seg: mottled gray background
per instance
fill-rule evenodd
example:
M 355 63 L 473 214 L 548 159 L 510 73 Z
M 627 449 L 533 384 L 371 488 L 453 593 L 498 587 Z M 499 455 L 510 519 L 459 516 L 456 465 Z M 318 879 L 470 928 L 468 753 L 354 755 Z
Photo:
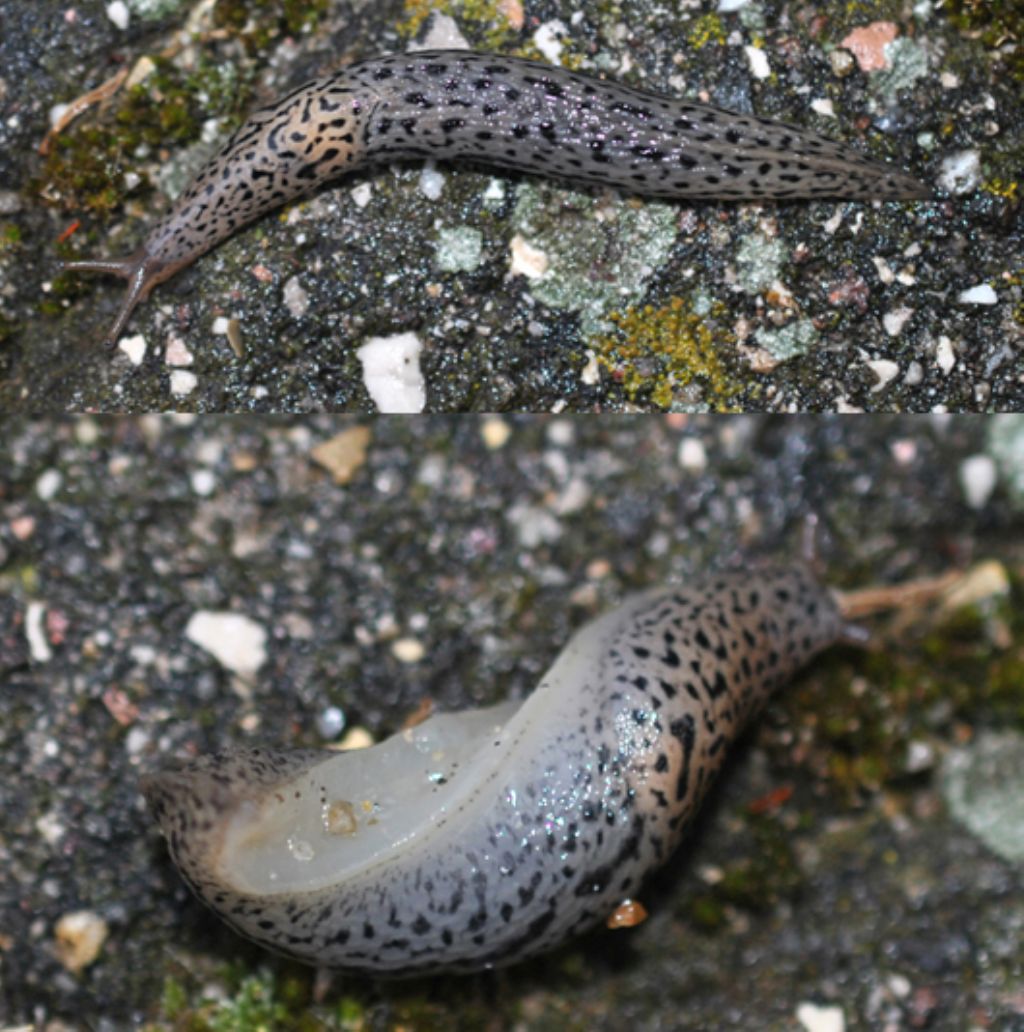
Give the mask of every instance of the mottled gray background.
M 522 28 L 512 29 L 497 0 L 438 3 L 325 1 L 314 30 L 290 34 L 284 12 L 312 6 L 270 0 L 244 5 L 258 31 L 205 33 L 171 64 L 174 76 L 220 82 L 217 106 L 192 82 L 188 101 L 195 130 L 178 142 L 170 130 L 138 152 L 131 115 L 117 130 L 124 94 L 76 124 L 69 168 L 107 162 L 112 180 L 129 171 L 139 182 L 106 217 L 75 199 L 36 154 L 54 104 L 69 101 L 169 44 L 194 6 L 177 0 L 131 0 L 128 29 L 115 27 L 102 0 L 0 0 L 0 407 L 10 410 L 374 411 L 356 350 L 369 336 L 417 333 L 428 410 L 612 410 L 639 407 L 902 411 L 1021 409 L 1022 357 L 1021 70 L 1008 56 L 1016 29 L 1004 3 L 985 6 L 1010 24 L 1002 49 L 952 20 L 966 3 L 749 4 L 738 14 L 716 15 L 715 4 L 522 2 Z M 98 278 L 55 279 L 56 239 L 79 220 L 66 252 L 120 254 L 134 249 L 211 147 L 191 142 L 202 128 L 223 141 L 230 125 L 205 117 L 224 113 L 226 84 L 246 83 L 253 104 L 268 102 L 305 78 L 409 43 L 398 29 L 430 7 L 448 12 L 464 39 L 477 48 L 532 53 L 537 27 L 564 22 L 566 58 L 628 81 L 815 128 L 902 163 L 934 184 L 943 178 L 943 163 L 962 153 L 975 161 L 965 189 L 920 204 L 638 205 L 625 198 L 573 190 L 517 175 L 494 185 L 488 173 L 443 167 L 440 197 L 424 193 L 419 165 L 361 172 L 282 219 L 271 215 L 159 290 L 130 326 L 147 344 L 140 366 L 98 345 L 120 300 L 121 283 Z M 681 336 L 664 311 L 677 296 L 693 312 L 735 393 L 665 386 L 660 357 L 647 353 L 609 370 L 594 365 L 612 311 L 653 305 L 650 335 L 665 353 Z M 835 50 L 852 29 L 889 20 L 899 28 L 889 71 L 844 67 Z M 547 251 L 552 269 L 544 282 L 509 277 L 511 241 L 518 235 Z M 212 330 L 218 315 L 240 320 L 244 357 Z M 87 133 L 112 128 L 128 142 L 98 155 Z M 756 78 L 744 47 L 760 46 L 772 75 Z M 974 287 L 990 287 L 995 304 L 962 304 L 960 294 Z M 625 374 L 641 384 L 632 399 L 618 381 Z M 815 112 L 813 101 L 830 101 L 835 118 Z M 771 355 L 796 354 L 767 372 Z
M 839 1007 L 849 1029 L 1018 1029 L 1024 1020 L 1021 869 L 953 819 L 943 793 L 945 756 L 1002 731 L 1024 744 L 1024 632 L 1021 621 L 1024 419 L 562 418 L 370 420 L 367 456 L 342 486 L 310 458 L 313 447 L 354 423 L 344 419 L 160 418 L 7 423 L 0 445 L 0 1025 L 102 1029 L 387 1029 L 795 1029 L 800 1004 Z M 329 707 L 380 737 L 396 729 L 425 698 L 450 709 L 528 693 L 574 628 L 634 590 L 717 566 L 793 556 L 805 514 L 820 514 L 828 581 L 845 588 L 881 585 L 997 559 L 1011 579 L 1014 594 L 944 619 L 913 610 L 903 626 L 873 621 L 883 646 L 875 653 L 838 648 L 821 657 L 774 703 L 739 749 L 689 842 L 641 894 L 652 918 L 632 932 L 596 932 L 540 961 L 493 975 L 390 985 L 339 976 L 330 985 L 243 942 L 188 895 L 137 792 L 138 775 L 167 759 L 237 741 L 321 746 Z M 247 688 L 183 635 L 196 609 L 232 609 L 268 631 L 268 661 Z M 63 914 L 82 908 L 107 924 L 110 935 L 94 964 L 73 976 L 54 958 L 54 925 Z M 40 605 L 49 659 L 29 647 L 25 618 Z M 424 646 L 419 662 L 401 662 L 393 643 L 410 636 Z M 970 811 L 1009 783 L 1009 776 L 983 781 Z M 755 817 L 750 806 L 782 790 L 793 794 Z

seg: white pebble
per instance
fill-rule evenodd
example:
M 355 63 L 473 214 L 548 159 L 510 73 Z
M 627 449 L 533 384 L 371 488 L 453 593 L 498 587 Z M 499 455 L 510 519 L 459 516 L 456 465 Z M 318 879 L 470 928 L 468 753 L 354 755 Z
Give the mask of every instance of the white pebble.
M 36 493 L 39 498 L 44 501 L 49 501 L 54 498 L 61 486 L 62 482 L 62 475 L 57 469 L 48 469 L 37 479 L 35 487 Z
M 140 334 L 125 338 L 118 341 L 118 348 L 127 355 L 128 359 L 133 365 L 138 366 L 143 362 L 147 348 L 147 343 L 145 337 Z
M 968 457 L 961 463 L 959 477 L 968 505 L 974 509 L 981 509 L 986 505 L 997 483 L 997 470 L 994 460 L 987 455 L 979 454 Z
M 316 721 L 318 734 L 325 739 L 334 739 L 343 731 L 346 722 L 344 711 L 338 706 L 327 706 L 318 716 Z
M 212 471 L 204 469 L 200 469 L 193 472 L 190 478 L 192 489 L 196 495 L 203 497 L 207 497 L 212 494 L 216 487 L 216 478 Z
M 192 354 L 181 337 L 175 335 L 169 338 L 165 351 L 165 364 L 172 367 L 191 366 L 194 360 Z
M 750 0 L 719 0 L 717 10 L 721 13 L 732 13 L 742 9 Z
M 962 291 L 958 296 L 958 301 L 962 304 L 989 305 L 995 305 L 998 301 L 998 296 L 992 287 L 987 284 L 981 284 Z
M 812 100 L 810 107 L 818 114 L 828 117 L 836 117 L 832 99 L 822 98 Z
M 419 185 L 422 193 L 430 200 L 439 200 L 442 194 L 445 182 L 445 176 L 437 170 L 436 165 L 428 160 L 421 172 Z
M 127 4 L 120 0 L 114 0 L 106 5 L 106 13 L 110 21 L 119 29 L 123 31 L 127 29 L 130 21 L 130 12 Z
M 408 637 L 396 640 L 391 647 L 392 654 L 401 662 L 407 664 L 413 664 L 422 660 L 425 655 L 425 648 L 421 642 L 414 638 Z
M 878 382 L 872 388 L 872 392 L 877 392 L 882 390 L 897 377 L 900 370 L 899 364 L 890 360 L 871 360 L 866 363 L 876 377 Z
M 485 419 L 481 427 L 481 436 L 486 447 L 490 450 L 499 450 L 504 447 L 511 435 L 512 429 L 508 422 L 496 415 Z
M 25 631 L 31 657 L 37 662 L 48 662 L 53 656 L 44 630 L 45 604 L 38 601 L 28 603 L 25 619 Z
M 543 544 L 555 543 L 562 535 L 563 529 L 561 524 L 549 510 L 519 502 L 508 513 L 507 518 L 515 529 L 521 546 L 531 550 Z
M 65 913 L 57 922 L 55 928 L 55 950 L 60 961 L 70 972 L 77 974 L 96 960 L 109 933 L 109 927 L 104 919 L 94 912 L 82 910 Z
M 219 316 L 214 319 L 212 326 L 212 333 L 215 335 L 225 335 L 228 333 L 230 322 L 231 320 L 227 317 L 223 316 Z
M 371 338 L 356 352 L 363 366 L 364 383 L 369 394 L 381 413 L 422 413 L 426 403 L 425 385 L 419 363 L 423 344 L 413 332 L 389 336 Z
M 254 675 L 266 660 L 266 632 L 260 624 L 243 614 L 224 611 L 199 610 L 192 615 L 185 629 L 185 636 L 192 642 L 211 654 L 223 667 L 243 676 Z
M 919 773 L 931 769 L 935 763 L 936 755 L 934 747 L 928 742 L 917 740 L 913 740 L 908 743 L 907 755 L 905 763 L 905 770 L 910 774 Z
M 170 378 L 170 391 L 176 397 L 185 397 L 194 391 L 198 384 L 197 377 L 191 372 L 184 370 L 177 369 L 172 371 Z
M 766 52 L 762 49 L 748 44 L 744 48 L 751 70 L 751 74 L 757 79 L 762 80 L 768 78 L 771 74 L 771 69 Z
M 534 34 L 533 42 L 547 60 L 553 64 L 558 64 L 563 48 L 561 40 L 567 35 L 569 30 L 561 20 L 554 19 L 541 24 Z
M 698 438 L 686 437 L 681 441 L 678 451 L 678 460 L 683 469 L 695 474 L 703 473 L 707 466 L 707 459 L 706 450 L 703 444 Z
M 39 817 L 35 822 L 35 829 L 49 846 L 56 846 L 66 833 L 66 829 L 56 813 L 49 812 Z
M 892 337 L 898 336 L 914 313 L 914 309 L 907 307 L 901 307 L 886 314 L 883 318 L 883 325 L 887 334 Z
M 350 191 L 351 196 L 355 204 L 361 209 L 365 208 L 369 203 L 372 197 L 373 189 L 372 184 L 368 182 L 364 182 Z
M 831 1006 L 821 1006 L 808 1002 L 798 1004 L 795 1017 L 807 1032 L 845 1032 L 845 1021 L 843 1013 L 839 1007 Z
M 965 150 L 956 152 L 943 160 L 938 182 L 943 189 L 954 194 L 965 194 L 974 191 L 980 183 L 982 177 L 979 151 Z
M 307 313 L 309 306 L 309 294 L 303 287 L 297 276 L 292 276 L 285 284 L 283 290 L 283 297 L 286 307 L 294 317 L 301 317 Z
M 512 275 L 523 275 L 530 279 L 538 280 L 544 276 L 549 266 L 549 260 L 546 252 L 532 245 L 522 235 L 516 234 L 510 242 L 511 256 L 512 254 L 510 269 Z
M 936 347 L 936 361 L 940 369 L 944 375 L 948 375 L 955 365 L 957 360 L 953 344 L 950 338 L 944 335 L 939 338 Z

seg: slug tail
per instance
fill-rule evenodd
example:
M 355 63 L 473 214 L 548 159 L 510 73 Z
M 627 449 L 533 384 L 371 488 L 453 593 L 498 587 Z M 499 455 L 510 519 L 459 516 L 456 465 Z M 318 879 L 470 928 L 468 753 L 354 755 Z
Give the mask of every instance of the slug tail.
M 104 343 L 112 347 L 120 337 L 137 305 L 147 298 L 154 287 L 169 277 L 175 270 L 161 260 L 154 257 L 143 246 L 130 255 L 120 259 L 98 259 L 69 261 L 62 263 L 61 271 L 70 272 L 102 273 L 117 276 L 129 282 L 116 318 L 105 338 Z

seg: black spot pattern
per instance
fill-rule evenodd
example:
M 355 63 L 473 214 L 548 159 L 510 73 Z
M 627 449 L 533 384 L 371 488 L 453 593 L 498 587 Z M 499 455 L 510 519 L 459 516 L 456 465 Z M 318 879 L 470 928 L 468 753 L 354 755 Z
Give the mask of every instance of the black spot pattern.
M 829 593 L 801 568 L 721 575 L 684 587 L 655 590 L 633 598 L 581 630 L 508 725 L 509 739 L 499 761 L 459 797 L 449 824 L 382 855 L 355 875 L 339 870 L 336 885 L 260 896 L 241 894 L 218 865 L 218 829 L 239 802 L 269 792 L 289 796 L 289 781 L 332 757 L 331 753 L 254 750 L 221 753 L 144 780 L 143 789 L 179 868 L 198 896 L 244 935 L 276 951 L 316 964 L 364 970 L 380 976 L 403 976 L 439 971 L 467 971 L 507 964 L 541 952 L 605 918 L 618 904 L 626 886 L 636 885 L 674 850 L 737 735 L 770 694 L 813 655 L 837 639 L 842 623 Z

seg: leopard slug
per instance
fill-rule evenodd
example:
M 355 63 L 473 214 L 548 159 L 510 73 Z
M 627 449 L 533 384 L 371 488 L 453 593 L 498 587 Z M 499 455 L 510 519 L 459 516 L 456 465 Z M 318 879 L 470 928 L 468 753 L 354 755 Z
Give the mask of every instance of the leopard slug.
M 765 119 L 647 92 L 529 60 L 460 51 L 426 51 L 365 61 L 300 86 L 273 105 L 255 112 L 199 174 L 137 251 L 123 259 L 68 261 L 65 270 L 111 273 L 128 280 L 127 291 L 108 339 L 119 337 L 136 305 L 154 288 L 254 219 L 344 173 L 370 164 L 424 158 L 461 160 L 665 198 L 778 199 L 798 198 L 907 199 L 928 197 L 929 191 L 920 181 L 816 134 Z
M 532 957 L 605 920 L 638 891 L 647 873 L 670 858 L 736 738 L 776 688 L 819 651 L 859 630 L 846 626 L 832 594 L 802 565 L 721 574 L 636 595 L 576 633 L 526 701 L 438 715 L 362 751 L 229 749 L 144 778 L 141 786 L 179 870 L 198 897 L 245 937 L 302 961 L 392 977 L 493 968 Z

